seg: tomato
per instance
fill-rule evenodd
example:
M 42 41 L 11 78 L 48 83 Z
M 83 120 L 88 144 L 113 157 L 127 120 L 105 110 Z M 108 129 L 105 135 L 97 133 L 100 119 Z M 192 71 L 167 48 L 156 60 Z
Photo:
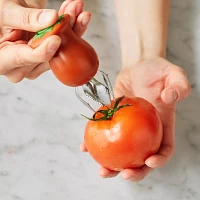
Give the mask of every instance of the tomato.
M 62 41 L 60 47 L 53 58 L 49 61 L 51 69 L 59 81 L 68 86 L 72 86 L 73 87 L 82 85 L 86 83 L 95 76 L 99 66 L 99 62 L 98 57 L 93 47 L 88 43 L 80 37 L 77 36 L 71 28 L 69 22 L 71 17 L 67 14 L 61 16 L 57 22 L 52 26 L 40 31 L 34 36 L 32 40 L 31 47 L 34 48 L 38 47 L 45 39 L 52 35 L 56 35 L 60 36 Z
M 162 125 L 160 118 L 157 111 L 154 106 L 143 98 L 135 97 L 130 98 L 128 97 L 120 97 L 116 101 L 112 101 L 112 105 L 107 105 L 99 108 L 92 118 L 87 122 L 84 135 L 84 139 L 87 149 L 90 154 L 99 164 L 105 168 L 116 171 L 120 171 L 127 168 L 135 168 L 143 166 L 145 163 L 145 159 L 154 154 L 158 151 L 161 143 L 163 134 Z

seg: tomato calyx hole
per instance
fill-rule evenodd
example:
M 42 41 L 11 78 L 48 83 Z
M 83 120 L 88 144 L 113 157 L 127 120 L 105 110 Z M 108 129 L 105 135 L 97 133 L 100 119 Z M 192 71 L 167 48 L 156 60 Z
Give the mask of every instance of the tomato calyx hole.
M 58 24 L 60 24 L 61 20 L 63 19 L 64 15 L 63 15 L 59 16 L 59 17 L 57 21 L 54 25 L 51 26 L 46 28 L 39 31 L 34 35 L 33 39 L 35 39 L 39 38 L 39 39 L 43 37 L 46 33 L 52 31 L 52 30 L 54 27 L 55 26 Z
M 83 116 L 89 120 L 93 121 L 97 121 L 110 120 L 117 111 L 125 107 L 131 106 L 130 104 L 126 104 L 122 105 L 119 106 L 119 104 L 122 100 L 125 97 L 124 96 L 117 98 L 115 101 L 113 107 L 112 105 L 110 109 L 107 105 L 106 107 L 108 108 L 105 110 L 99 110 L 95 112 L 92 118 L 89 118 L 83 115 L 81 116 Z

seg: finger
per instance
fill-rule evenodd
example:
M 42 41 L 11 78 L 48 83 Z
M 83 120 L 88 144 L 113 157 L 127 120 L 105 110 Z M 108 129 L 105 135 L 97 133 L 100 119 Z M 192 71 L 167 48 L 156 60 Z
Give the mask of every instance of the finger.
M 158 154 L 152 156 L 148 158 L 145 162 L 146 165 L 152 168 L 160 168 L 164 166 L 170 159 L 172 156 L 174 150 L 173 146 L 166 144 L 162 144 L 162 145 L 158 153 Z
M 38 65 L 40 63 L 49 61 L 53 56 L 59 47 L 61 43 L 61 38 L 55 35 L 51 36 L 44 41 L 40 46 L 34 49 L 33 49 L 28 45 L 24 44 L 20 44 L 8 45 L 3 47 L 0 52 L 0 61 L 1 59 L 0 68 L 0 74 L 4 74 L 11 70 L 15 68 L 21 67 L 29 65 L 36 64 Z
M 22 59 L 23 60 L 28 62 L 26 64 L 38 63 L 37 64 L 44 62 L 48 62 L 51 59 L 58 49 L 61 43 L 61 39 L 60 37 L 56 35 L 53 35 L 44 40 L 44 41 L 41 45 L 34 49 L 30 48 L 29 47 L 29 52 L 25 53 Z M 22 48 L 21 54 L 22 52 L 24 53 Z M 28 46 L 27 44 L 26 46 Z M 19 52 L 20 54 L 20 51 Z
M 4 37 L 0 37 L 0 43 L 2 43 L 6 41 L 16 41 L 20 38 L 22 38 L 22 36 L 23 32 L 20 30 L 14 30 L 10 28 L 3 28 L 2 27 L 1 32 L 3 36 Z
M 44 63 L 42 63 L 38 65 L 32 70 L 26 74 L 25 78 L 32 80 L 33 80 L 37 78 L 42 74 L 50 69 L 50 66 L 48 62 Z
M 103 178 L 108 178 L 115 177 L 120 173 L 116 171 L 112 171 L 108 169 L 101 167 L 98 172 L 99 176 L 101 176 Z
M 86 12 L 82 12 L 78 17 L 75 24 L 73 29 L 76 34 L 81 37 L 84 33 L 86 30 L 91 18 L 91 13 L 84 11 Z
M 69 4 L 68 5 L 65 9 L 64 12 L 64 14 L 69 14 L 70 16 L 70 26 L 73 27 L 75 23 L 77 17 L 83 10 L 84 4 L 81 0 L 78 0 L 74 1 Z
M 153 155 L 146 159 L 145 164 L 150 167 L 153 168 L 160 168 L 162 167 L 169 161 L 173 154 L 174 150 L 174 138 L 175 120 L 175 106 L 170 107 L 166 110 L 165 108 L 165 111 L 162 111 L 162 108 L 157 108 L 161 118 L 163 125 L 163 136 L 161 145 L 159 150 L 157 154 L 155 155 Z
M 16 68 L 12 70 L 5 74 L 5 75 L 8 79 L 10 81 L 14 83 L 17 83 L 21 81 L 25 78 L 27 78 L 31 80 L 33 80 L 40 76 L 43 73 L 49 70 L 50 68 L 49 63 L 42 63 L 38 65 L 25 66 L 25 67 Z
M 4 11 L 2 15 L 2 24 L 7 27 L 7 26 L 16 29 L 26 30 L 28 31 L 35 32 L 42 29 L 54 24 L 57 20 L 58 18 L 58 14 L 56 10 L 44 9 L 27 8 L 20 5 L 15 1 L 7 1 L 4 5 Z M 11 18 L 13 19 L 11 20 L 9 16 L 15 16 Z
M 136 182 L 141 180 L 145 178 L 149 173 L 153 171 L 153 169 L 148 167 L 149 166 L 142 166 L 144 167 L 133 169 L 126 169 L 121 172 L 121 177 L 126 180 L 134 181 Z
M 168 84 L 166 88 L 162 91 L 161 96 L 162 101 L 167 104 L 171 104 L 179 101 L 183 99 L 188 97 L 190 95 L 191 89 L 190 85 L 188 81 L 185 73 L 181 68 L 177 68 L 177 69 L 172 71 L 168 76 L 169 76 Z
M 17 68 L 13 69 L 4 75 L 8 78 L 9 81 L 13 83 L 17 83 L 23 80 L 27 73 L 27 69 L 30 70 L 31 70 L 36 66 L 34 65 L 30 66 L 29 66 Z
M 62 4 L 59 10 L 59 15 L 63 15 L 66 8 L 69 4 L 70 3 L 74 0 L 65 0 Z
M 80 150 L 83 152 L 87 152 L 87 149 L 85 143 L 84 142 L 80 144 Z

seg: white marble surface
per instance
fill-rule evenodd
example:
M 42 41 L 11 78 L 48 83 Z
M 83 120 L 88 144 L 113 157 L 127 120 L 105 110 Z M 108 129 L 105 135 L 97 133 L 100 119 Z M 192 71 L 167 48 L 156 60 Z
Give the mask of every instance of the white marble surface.
M 79 152 L 79 144 L 82 140 L 84 127 L 86 121 L 79 115 L 80 113 L 89 114 L 89 110 L 83 106 L 75 97 L 74 90 L 66 87 L 59 83 L 50 72 L 33 81 L 24 81 L 15 85 L 8 82 L 4 77 L 0 77 L 0 200 L 93 200 L 134 200 L 200 200 L 200 186 L 200 109 L 199 105 L 200 99 L 200 14 L 200 0 L 172 0 L 169 29 L 168 56 L 169 60 L 179 65 L 185 69 L 193 88 L 190 98 L 180 103 L 177 108 L 176 137 L 176 146 L 175 153 L 171 161 L 162 169 L 156 170 L 140 183 L 132 183 L 123 180 L 119 177 L 112 179 L 101 179 L 97 174 L 98 165 L 86 154 Z M 110 73 L 113 82 L 120 67 L 119 48 L 116 24 L 113 5 L 111 0 L 85 0 L 87 9 L 93 13 L 93 18 L 85 37 L 95 48 L 100 56 L 101 68 Z M 48 7 L 58 8 L 62 1 L 51 0 Z

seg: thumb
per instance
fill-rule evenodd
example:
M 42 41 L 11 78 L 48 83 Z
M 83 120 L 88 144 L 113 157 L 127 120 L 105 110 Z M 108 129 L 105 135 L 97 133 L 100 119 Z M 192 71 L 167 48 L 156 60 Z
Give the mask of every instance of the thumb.
M 175 70 L 168 75 L 168 80 L 169 80 L 168 84 L 162 92 L 161 94 L 161 98 L 163 102 L 167 104 L 171 104 L 179 101 L 189 96 L 191 91 L 191 88 L 186 76 L 185 72 L 181 69 L 177 69 L 179 70 Z
M 11 28 L 24 30 L 32 32 L 37 32 L 37 31 L 47 27 L 50 26 L 56 22 L 58 18 L 58 14 L 56 10 L 47 9 L 43 9 L 27 8 L 20 5 L 17 2 L 13 1 L 8 1 L 4 3 L 3 7 L 4 11 L 2 15 L 2 24 L 7 27 L 11 27 Z

